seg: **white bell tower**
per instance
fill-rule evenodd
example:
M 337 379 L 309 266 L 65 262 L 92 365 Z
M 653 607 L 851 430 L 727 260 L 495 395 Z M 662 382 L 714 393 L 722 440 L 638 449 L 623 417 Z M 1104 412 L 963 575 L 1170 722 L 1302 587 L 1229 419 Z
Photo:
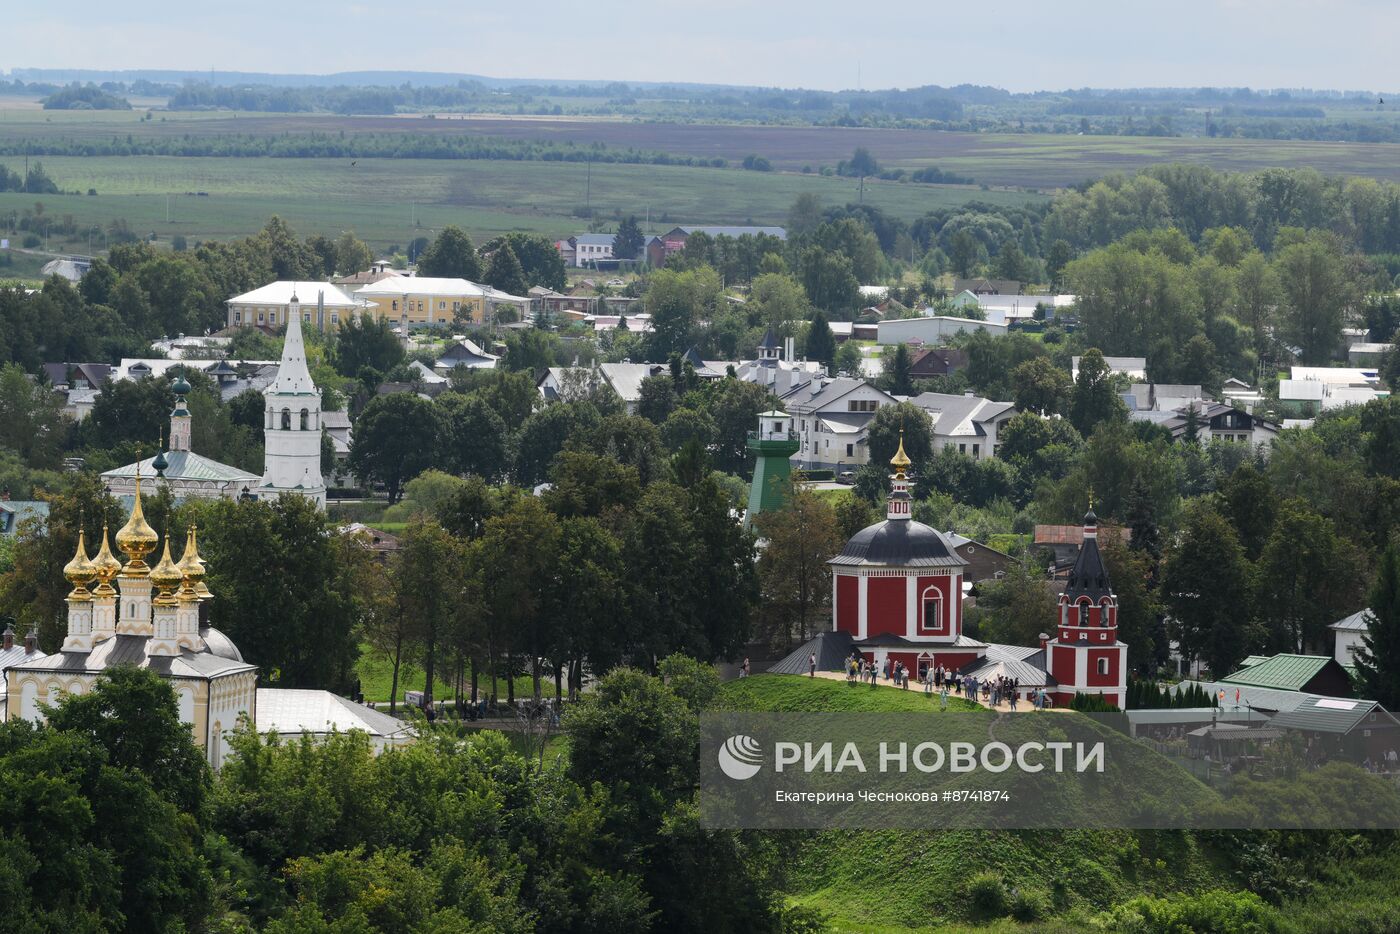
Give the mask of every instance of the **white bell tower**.
M 257 491 L 259 499 L 274 499 L 282 493 L 295 493 L 314 500 L 320 508 L 325 509 L 326 491 L 320 469 L 322 428 L 320 395 L 309 374 L 302 333 L 302 315 L 298 299 L 294 292 L 289 304 L 288 319 L 281 361 L 276 379 L 265 391 L 265 471 Z

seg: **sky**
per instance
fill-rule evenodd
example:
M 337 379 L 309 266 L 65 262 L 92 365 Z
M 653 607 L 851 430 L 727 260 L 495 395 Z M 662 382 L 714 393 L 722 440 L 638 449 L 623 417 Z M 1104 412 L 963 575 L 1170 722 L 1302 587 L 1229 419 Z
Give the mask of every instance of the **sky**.
M 1384 90 L 1400 87 L 1391 63 L 1400 23 L 1400 4 L 1389 0 L 1117 0 L 984 0 L 980 2 L 795 0 L 509 0 L 423 0 L 401 5 L 344 0 L 248 0 L 220 4 L 185 0 L 69 0 L 62 4 L 21 3 L 4 14 L 7 41 L 0 48 L 0 69 L 31 67 L 121 69 L 147 68 L 325 74 L 341 71 L 404 70 L 470 73 L 505 78 L 665 81 L 835 89 L 981 84 L 1021 91 L 1092 87 L 1228 87 Z

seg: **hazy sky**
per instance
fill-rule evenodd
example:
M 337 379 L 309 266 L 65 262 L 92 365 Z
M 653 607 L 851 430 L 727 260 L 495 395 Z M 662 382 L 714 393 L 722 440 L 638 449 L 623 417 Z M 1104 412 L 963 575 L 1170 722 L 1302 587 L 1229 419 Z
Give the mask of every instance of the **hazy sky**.
M 386 69 L 463 72 L 494 76 L 705 82 L 833 89 L 971 83 L 1021 90 L 1137 86 L 1222 86 L 1390 89 L 1400 86 L 1390 65 L 1400 24 L 1400 5 L 1390 0 L 1178 0 L 1146 3 L 1139 0 L 985 0 L 981 2 L 794 0 L 507 0 L 423 0 L 401 4 L 335 0 L 248 0 L 220 4 L 196 0 L 70 0 L 61 4 L 22 3 L 7 11 L 0 67 L 164 68 L 313 73 Z

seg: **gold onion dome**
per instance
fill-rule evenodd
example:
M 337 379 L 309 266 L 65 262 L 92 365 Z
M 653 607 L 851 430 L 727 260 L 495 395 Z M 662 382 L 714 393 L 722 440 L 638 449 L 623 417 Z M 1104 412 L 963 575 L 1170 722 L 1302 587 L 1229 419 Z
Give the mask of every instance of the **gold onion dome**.
M 177 566 L 182 575 L 184 584 L 181 588 L 181 594 L 199 598 L 210 594 L 203 580 L 205 573 L 204 564 L 197 551 L 197 526 L 192 525 L 188 532 L 186 546 L 181 560 Z
M 86 586 L 97 577 L 97 568 L 86 554 L 84 531 L 80 528 L 74 557 L 63 568 L 64 577 L 75 587 L 69 596 L 76 599 L 82 599 L 90 596 Z
M 94 593 L 101 596 L 110 596 L 115 594 L 115 590 L 111 586 L 111 582 L 121 570 L 122 565 L 111 552 L 109 545 L 108 527 L 104 522 L 100 548 L 93 561 L 98 586 L 94 589 Z
M 157 533 L 146 521 L 143 513 L 140 489 L 140 477 L 137 473 L 133 510 L 126 524 L 117 532 L 116 539 L 118 547 L 129 559 L 124 571 L 132 576 L 141 576 L 148 569 L 143 559 L 153 551 L 159 540 Z
M 897 473 L 903 474 L 912 462 L 905 452 L 903 442 L 903 430 L 901 429 L 900 439 L 898 449 L 896 453 L 890 462 L 891 466 L 895 468 Z
M 173 591 L 183 580 L 183 575 L 171 557 L 169 536 L 167 535 L 164 545 L 164 550 L 161 558 L 149 574 L 151 580 L 159 589 L 159 600 L 164 603 L 173 602 Z

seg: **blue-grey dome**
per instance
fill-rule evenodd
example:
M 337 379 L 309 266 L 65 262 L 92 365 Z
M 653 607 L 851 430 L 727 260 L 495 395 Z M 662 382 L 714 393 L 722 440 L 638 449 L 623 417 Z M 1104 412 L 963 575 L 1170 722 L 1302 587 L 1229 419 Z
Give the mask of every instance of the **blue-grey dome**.
M 863 529 L 849 540 L 840 555 L 830 560 L 830 564 L 840 566 L 876 565 L 881 566 L 962 566 L 967 564 L 939 532 L 921 522 L 905 519 L 895 519 L 880 522 Z

